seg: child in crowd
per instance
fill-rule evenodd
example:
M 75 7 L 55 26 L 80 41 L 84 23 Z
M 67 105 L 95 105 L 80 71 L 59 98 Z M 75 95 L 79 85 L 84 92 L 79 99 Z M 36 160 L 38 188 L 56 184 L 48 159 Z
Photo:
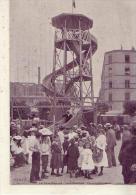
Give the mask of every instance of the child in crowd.
M 47 178 L 46 172 L 47 173 L 48 173 L 47 168 L 49 157 L 51 145 L 51 142 L 49 136 L 43 136 L 42 134 L 41 147 L 41 154 L 42 168 L 42 172 L 41 179 Z
M 85 148 L 83 149 L 82 156 L 83 156 L 82 163 L 82 169 L 84 173 L 84 177 L 90 179 L 92 179 L 91 174 L 91 172 L 94 168 L 94 163 L 92 157 L 92 152 L 90 148 L 90 143 L 89 142 L 85 144 Z
M 79 152 L 78 148 L 75 144 L 75 140 L 73 139 L 71 139 L 70 143 L 71 143 L 68 149 L 67 155 L 68 157 L 68 169 L 70 173 L 70 175 L 71 179 L 74 175 L 76 175 L 77 170 L 78 166 L 78 162 Z
M 59 171 L 60 168 L 62 168 L 62 149 L 60 140 L 58 136 L 56 135 L 53 140 L 51 148 L 52 157 L 51 158 L 51 163 L 50 165 L 52 169 L 51 174 L 51 175 L 62 176 Z M 56 168 L 57 172 L 56 173 L 54 172 Z
M 25 159 L 22 146 L 21 144 L 21 140 L 22 140 L 21 136 L 15 136 L 13 139 L 14 143 L 11 148 L 12 154 L 14 158 L 14 165 L 15 169 L 17 167 L 23 166 L 25 162 Z
M 63 160 L 62 173 L 63 173 L 65 165 L 66 167 L 68 163 L 67 152 L 69 145 L 69 140 L 68 142 L 69 138 L 69 137 L 67 134 L 64 138 L 63 149 Z M 67 169 L 67 174 L 68 172 L 68 167 Z

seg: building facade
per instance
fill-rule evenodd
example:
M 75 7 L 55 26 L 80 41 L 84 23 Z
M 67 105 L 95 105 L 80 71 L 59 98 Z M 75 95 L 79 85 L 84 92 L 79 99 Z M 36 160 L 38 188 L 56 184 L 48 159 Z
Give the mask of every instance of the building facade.
M 42 89 L 41 85 L 40 84 L 32 83 L 28 83 L 14 82 L 10 82 L 10 96 L 11 100 L 24 101 L 25 101 L 27 105 L 32 106 L 38 102 L 41 101 L 46 101 L 47 99 L 47 98 L 45 94 Z
M 99 97 L 99 101 L 102 102 L 107 103 L 109 106 L 109 110 L 114 110 L 123 111 L 123 105 L 125 101 L 136 100 L 136 52 L 134 48 L 130 49 L 132 50 L 122 50 L 124 49 L 110 51 L 105 53 L 101 79 L 101 87 Z

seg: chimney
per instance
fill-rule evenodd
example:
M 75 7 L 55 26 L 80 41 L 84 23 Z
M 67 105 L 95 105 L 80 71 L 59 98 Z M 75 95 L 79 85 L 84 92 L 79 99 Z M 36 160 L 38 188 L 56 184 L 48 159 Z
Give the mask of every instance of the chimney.
M 41 83 L 41 78 L 40 67 L 38 65 L 38 85 L 42 84 Z

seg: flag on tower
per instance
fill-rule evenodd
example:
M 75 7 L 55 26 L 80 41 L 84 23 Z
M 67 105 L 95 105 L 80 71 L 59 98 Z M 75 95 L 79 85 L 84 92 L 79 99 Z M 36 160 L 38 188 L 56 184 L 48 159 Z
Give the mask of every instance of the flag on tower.
M 76 8 L 75 0 L 73 0 L 73 5 L 72 3 L 73 8 Z

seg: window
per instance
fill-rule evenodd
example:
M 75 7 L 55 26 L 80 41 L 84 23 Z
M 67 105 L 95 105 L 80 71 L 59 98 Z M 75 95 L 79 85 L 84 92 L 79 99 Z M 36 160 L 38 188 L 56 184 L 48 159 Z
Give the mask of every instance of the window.
M 125 101 L 129 101 L 130 99 L 130 93 L 126 92 L 125 95 Z
M 129 80 L 125 80 L 125 88 L 130 88 L 130 81 Z
M 109 81 L 109 87 L 111 90 L 112 86 L 112 81 Z
M 130 68 L 129 67 L 125 67 L 125 75 L 130 75 Z
M 109 67 L 109 76 L 112 76 L 112 67 Z
M 109 96 L 109 102 L 113 101 L 112 100 L 112 93 L 110 93 Z
M 108 58 L 109 65 L 110 64 L 112 63 L 112 55 L 109 55 Z
M 125 63 L 130 63 L 130 56 L 129 55 L 125 55 Z

